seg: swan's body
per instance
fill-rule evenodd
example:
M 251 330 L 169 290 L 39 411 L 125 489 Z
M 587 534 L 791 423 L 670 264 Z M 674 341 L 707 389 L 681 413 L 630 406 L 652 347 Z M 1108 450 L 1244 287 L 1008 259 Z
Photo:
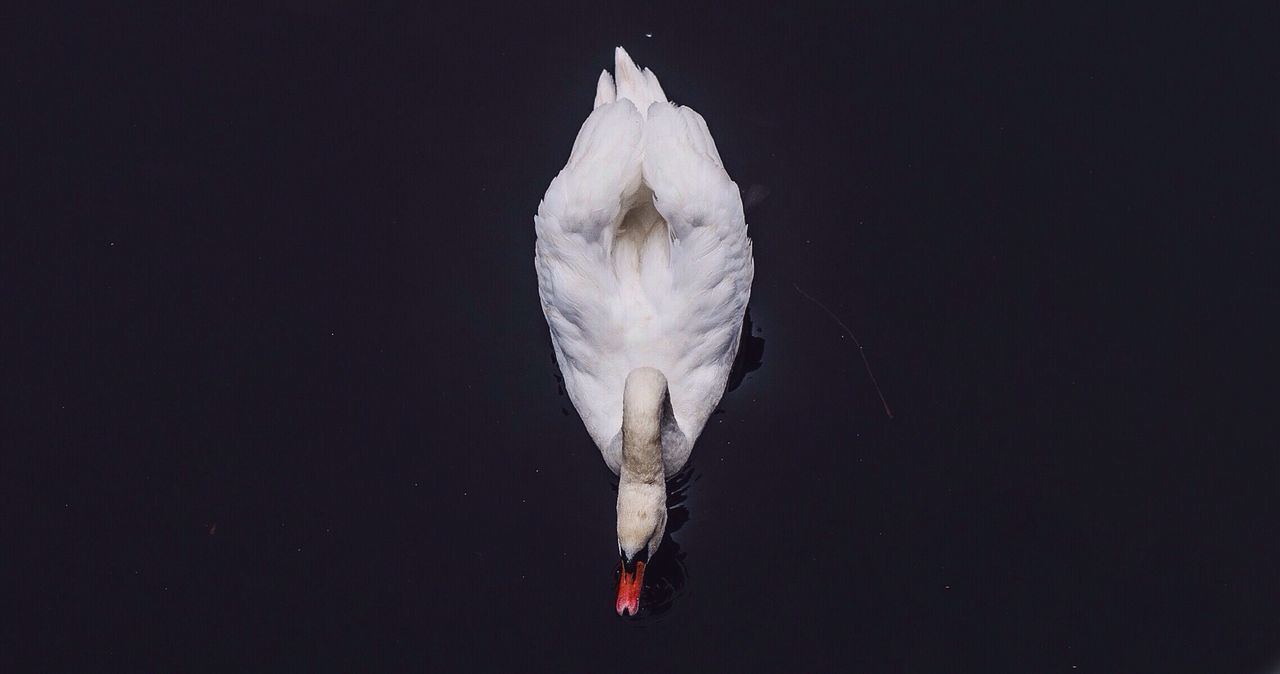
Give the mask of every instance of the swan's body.
M 739 191 L 727 175 L 705 121 L 692 109 L 671 105 L 651 70 L 640 70 L 621 47 L 616 52 L 616 84 L 607 71 L 600 74 L 594 110 L 581 128 L 566 166 L 551 183 L 535 217 L 537 241 L 535 262 L 542 304 L 568 394 L 608 466 L 620 476 L 618 515 L 619 546 L 624 563 L 656 550 L 666 523 L 664 480 L 685 466 L 695 441 L 721 397 L 736 353 L 753 275 L 753 262 Z

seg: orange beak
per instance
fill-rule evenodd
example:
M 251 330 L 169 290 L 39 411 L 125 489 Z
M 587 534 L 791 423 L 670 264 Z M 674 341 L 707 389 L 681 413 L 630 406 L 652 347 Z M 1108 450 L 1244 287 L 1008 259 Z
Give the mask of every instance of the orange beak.
M 636 561 L 634 570 L 629 573 L 625 561 L 621 565 L 621 572 L 619 581 L 616 605 L 616 610 L 619 616 L 625 616 L 629 610 L 631 617 L 638 614 L 640 596 L 645 565 L 644 561 Z

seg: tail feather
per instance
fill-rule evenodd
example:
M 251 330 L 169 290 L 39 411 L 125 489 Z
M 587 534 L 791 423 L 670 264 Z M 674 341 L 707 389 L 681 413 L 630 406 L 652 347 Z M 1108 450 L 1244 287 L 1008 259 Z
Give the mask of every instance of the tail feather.
M 615 63 L 616 97 L 620 99 L 625 98 L 631 100 L 641 114 L 646 115 L 650 105 L 655 102 L 664 102 L 668 100 L 656 76 L 647 68 L 641 70 L 635 63 L 623 47 L 618 46 L 615 51 Z
M 643 70 L 648 86 L 649 90 L 656 102 L 667 102 L 668 99 L 655 74 L 647 67 Z
M 598 80 L 596 96 L 593 109 L 612 103 L 616 102 L 616 92 L 613 78 L 607 70 L 603 70 Z

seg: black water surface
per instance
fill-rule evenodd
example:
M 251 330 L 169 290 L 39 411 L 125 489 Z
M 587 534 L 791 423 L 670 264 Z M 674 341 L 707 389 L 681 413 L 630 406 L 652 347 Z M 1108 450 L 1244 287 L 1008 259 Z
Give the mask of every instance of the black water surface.
M 1270 46 L 1276 21 L 1215 10 L 1032 9 L 947 2 L 924 10 L 887 5 L 712 7 L 379 6 L 286 2 L 241 9 L 32 7 L 6 12 L 4 124 L 4 365 L 4 620 L 0 656 L 3 671 L 501 671 L 1264 672 L 1280 654 L 1275 351 L 1277 109 Z M 563 161 L 617 43 L 658 74 L 669 95 L 703 113 L 747 202 L 757 270 L 741 374 L 699 440 L 637 621 L 613 615 L 614 481 L 557 382 L 532 266 L 532 213 Z M 864 346 L 894 417 L 888 418 L 843 322 Z

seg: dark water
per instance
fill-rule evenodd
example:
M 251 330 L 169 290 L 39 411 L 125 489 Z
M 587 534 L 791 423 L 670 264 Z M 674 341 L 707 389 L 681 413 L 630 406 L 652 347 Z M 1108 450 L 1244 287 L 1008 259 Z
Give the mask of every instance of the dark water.
M 32 9 L 10 13 L 5 52 L 5 332 L 17 345 L 4 350 L 5 477 L 3 662 L 7 671 L 280 671 L 416 669 L 949 672 L 1265 672 L 1280 654 L 1275 362 L 1277 112 L 1263 49 L 1275 21 L 1204 11 L 1029 10 L 950 3 L 923 12 L 892 7 L 719 9 L 343 8 L 291 2 L 253 11 Z M 706 116 L 731 174 L 749 196 L 757 272 L 741 378 L 701 437 L 675 499 L 674 534 L 653 562 L 640 620 L 613 615 L 615 484 L 558 384 L 532 266 L 532 214 L 590 108 L 595 78 L 619 43 L 658 74 L 668 94 Z M 861 340 L 894 415 L 887 417 L 851 340 L 827 309 Z

